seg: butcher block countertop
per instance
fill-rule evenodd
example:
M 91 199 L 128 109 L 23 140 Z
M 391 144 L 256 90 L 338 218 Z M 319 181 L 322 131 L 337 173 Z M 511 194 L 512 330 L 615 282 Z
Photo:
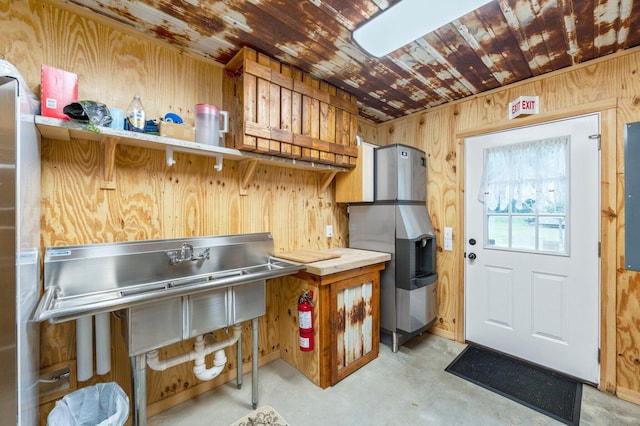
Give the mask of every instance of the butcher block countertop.
M 390 260 L 391 254 L 374 251 L 346 248 L 333 248 L 335 249 L 323 250 L 319 252 L 334 255 L 339 255 L 339 257 L 307 263 L 306 264 L 306 272 L 314 275 L 323 276 L 346 271 L 357 268 L 384 262 Z

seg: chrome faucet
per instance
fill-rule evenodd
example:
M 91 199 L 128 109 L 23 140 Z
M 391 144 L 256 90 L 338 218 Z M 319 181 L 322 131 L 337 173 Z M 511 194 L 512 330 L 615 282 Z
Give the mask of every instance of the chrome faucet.
M 198 254 L 196 254 L 192 245 L 188 243 L 183 243 L 179 251 L 172 250 L 167 252 L 167 256 L 169 257 L 169 261 L 170 265 L 175 265 L 185 261 L 191 261 L 208 260 L 210 257 L 210 248 L 207 248 Z

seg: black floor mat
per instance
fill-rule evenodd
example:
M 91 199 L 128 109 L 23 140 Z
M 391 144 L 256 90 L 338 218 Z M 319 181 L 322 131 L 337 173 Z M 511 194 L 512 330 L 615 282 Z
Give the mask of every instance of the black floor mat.
M 582 384 L 561 375 L 487 349 L 469 345 L 445 370 L 464 379 L 511 399 L 566 424 L 573 425 L 579 425 L 582 390 Z

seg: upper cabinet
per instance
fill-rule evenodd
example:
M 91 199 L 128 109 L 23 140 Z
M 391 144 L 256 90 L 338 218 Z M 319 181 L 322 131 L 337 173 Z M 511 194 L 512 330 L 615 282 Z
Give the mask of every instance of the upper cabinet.
M 355 168 L 358 155 L 356 136 L 357 130 L 358 108 L 356 98 L 343 91 L 290 66 L 278 62 L 245 46 L 225 67 L 225 75 L 223 81 L 223 108 L 230 114 L 229 133 L 226 137 L 226 146 L 232 148 L 348 168 Z
M 374 202 L 374 155 L 375 145 L 362 141 L 358 146 L 358 156 L 355 168 L 351 169 L 348 173 L 341 173 L 336 176 L 336 202 L 341 203 Z

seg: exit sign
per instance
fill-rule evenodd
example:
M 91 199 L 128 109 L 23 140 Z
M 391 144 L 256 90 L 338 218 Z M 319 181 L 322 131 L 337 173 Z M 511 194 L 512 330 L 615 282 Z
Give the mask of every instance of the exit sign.
M 509 118 L 510 120 L 522 114 L 539 114 L 539 96 L 521 96 L 514 101 L 509 104 Z

